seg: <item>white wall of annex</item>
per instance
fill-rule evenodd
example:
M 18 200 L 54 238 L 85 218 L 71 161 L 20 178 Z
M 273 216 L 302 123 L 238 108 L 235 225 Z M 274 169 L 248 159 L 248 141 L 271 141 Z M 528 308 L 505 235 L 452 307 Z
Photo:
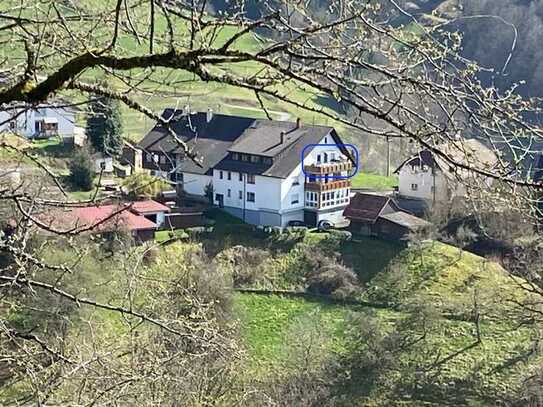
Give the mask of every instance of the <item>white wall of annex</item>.
M 189 194 L 196 195 L 205 196 L 205 188 L 208 183 L 212 181 L 212 177 L 207 175 L 190 173 L 186 172 L 183 172 L 183 188 L 185 192 Z
M 442 201 L 447 199 L 449 186 L 446 178 L 440 170 L 436 170 L 435 175 L 433 174 L 431 169 L 422 170 L 419 166 L 414 168 L 409 165 L 404 165 L 399 174 L 399 193 L 403 196 L 433 201 L 434 197 L 434 192 L 431 187 L 435 187 L 435 199 L 438 201 Z M 412 184 L 417 184 L 417 190 L 412 190 Z

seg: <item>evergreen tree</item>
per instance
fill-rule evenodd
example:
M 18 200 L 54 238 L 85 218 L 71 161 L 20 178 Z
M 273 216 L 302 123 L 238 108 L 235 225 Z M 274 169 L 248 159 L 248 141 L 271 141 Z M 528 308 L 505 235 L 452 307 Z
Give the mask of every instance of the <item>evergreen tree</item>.
M 93 165 L 93 161 L 88 150 L 82 149 L 73 156 L 69 164 L 70 175 L 69 180 L 74 187 L 87 191 L 91 190 L 94 186 L 95 173 Z
M 91 144 L 96 151 L 101 152 L 116 157 L 121 154 L 123 145 L 122 136 L 122 125 L 119 102 L 116 100 L 108 98 L 93 98 L 89 104 L 89 110 L 86 128 L 86 132 Z

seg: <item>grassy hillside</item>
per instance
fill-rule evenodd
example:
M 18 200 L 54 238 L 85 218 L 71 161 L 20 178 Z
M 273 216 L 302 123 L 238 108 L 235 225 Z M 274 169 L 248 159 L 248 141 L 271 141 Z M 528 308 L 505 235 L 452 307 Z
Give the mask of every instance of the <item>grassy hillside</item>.
M 352 182 L 352 188 L 359 188 L 375 190 L 381 191 L 391 190 L 398 185 L 398 176 L 385 176 L 376 174 L 360 172 L 353 177 Z
M 540 358 L 533 349 L 537 334 L 529 327 L 518 328 L 513 322 L 517 311 L 507 299 L 521 300 L 525 296 L 498 265 L 440 243 L 430 243 L 404 250 L 369 281 L 363 298 L 389 306 L 385 308 L 331 304 L 326 301 L 268 295 L 239 294 L 234 298 L 249 356 L 251 371 L 260 376 L 290 373 L 298 375 L 297 364 L 291 357 L 303 346 L 300 342 L 315 343 L 312 352 L 327 363 L 337 364 L 341 372 L 335 375 L 330 396 L 340 396 L 349 405 L 373 400 L 372 405 L 390 405 L 401 401 L 409 405 L 442 405 L 445 400 L 455 400 L 456 405 L 488 403 L 487 397 L 505 397 L 516 390 L 524 378 L 532 372 Z M 361 243 L 358 252 L 363 252 L 367 247 Z M 478 315 L 478 329 L 474 319 L 475 311 Z
M 427 242 L 401 253 L 390 267 L 380 272 L 372 281 L 364 296 L 371 300 L 398 306 L 414 303 L 422 303 L 432 306 L 441 313 L 453 313 L 469 317 L 477 307 L 479 313 L 487 318 L 500 319 L 506 314 L 514 312 L 516 308 L 511 303 L 521 302 L 526 296 L 514 280 L 497 264 L 470 253 L 439 242 Z

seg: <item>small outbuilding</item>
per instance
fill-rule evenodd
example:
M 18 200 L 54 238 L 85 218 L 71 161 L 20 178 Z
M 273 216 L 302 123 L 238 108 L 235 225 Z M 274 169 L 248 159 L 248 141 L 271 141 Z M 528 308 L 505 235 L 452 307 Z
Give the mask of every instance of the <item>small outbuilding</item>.
M 159 228 L 163 226 L 165 221 L 166 214 L 172 210 L 169 207 L 156 201 L 152 200 L 146 200 L 142 201 L 136 201 L 131 204 L 130 211 L 139 216 L 142 216 L 151 221 L 155 223 Z
M 58 230 L 78 230 L 89 233 L 98 234 L 109 234 L 114 232 L 123 231 L 129 233 L 136 243 L 141 243 L 152 240 L 160 224 L 164 223 L 165 213 L 171 211 L 168 207 L 152 200 L 128 202 L 95 206 L 79 207 L 48 212 L 38 216 L 41 222 L 51 228 Z
M 344 216 L 350 220 L 350 224 L 349 228 L 352 233 L 367 236 L 374 236 L 385 239 L 394 240 L 400 240 L 404 239 L 411 233 L 419 231 L 429 227 L 430 223 L 409 213 L 400 207 L 391 197 L 387 196 L 359 193 L 350 199 L 351 201 L 344 211 Z

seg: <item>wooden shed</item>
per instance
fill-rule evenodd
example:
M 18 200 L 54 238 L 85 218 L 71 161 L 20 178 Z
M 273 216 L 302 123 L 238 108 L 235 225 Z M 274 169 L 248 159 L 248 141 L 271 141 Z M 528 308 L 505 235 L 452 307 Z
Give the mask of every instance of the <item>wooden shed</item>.
M 430 223 L 409 213 L 401 208 L 391 197 L 380 195 L 358 193 L 352 198 L 350 203 L 344 211 L 344 216 L 350 220 L 350 224 L 349 228 L 352 233 L 367 236 L 374 236 L 385 239 L 394 240 L 400 240 L 405 238 L 409 234 L 420 230 L 429 227 Z

